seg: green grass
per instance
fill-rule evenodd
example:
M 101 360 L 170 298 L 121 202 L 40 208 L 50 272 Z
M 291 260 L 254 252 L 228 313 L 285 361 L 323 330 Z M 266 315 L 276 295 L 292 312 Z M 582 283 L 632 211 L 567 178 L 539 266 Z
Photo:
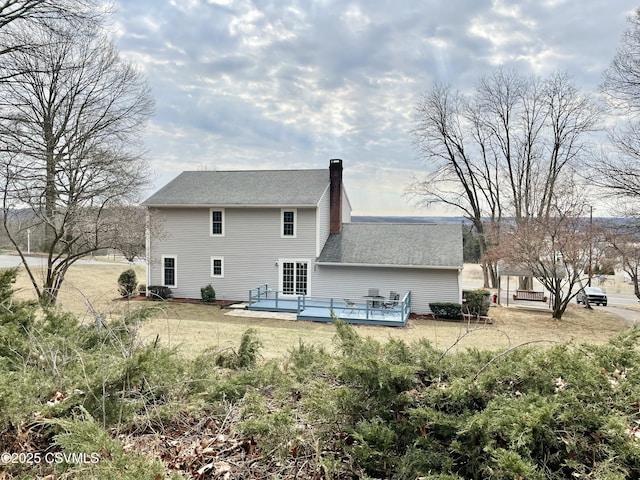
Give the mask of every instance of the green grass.
M 489 312 L 496 322 L 488 327 L 413 319 L 406 328 L 336 325 L 269 318 L 235 317 L 212 305 L 171 302 L 123 301 L 114 299 L 117 276 L 126 266 L 94 266 L 74 268 L 60 302 L 76 315 L 39 310 L 36 304 L 11 303 L 11 308 L 0 309 L 0 444 L 8 451 L 84 453 L 100 459 L 97 465 L 76 464 L 0 465 L 11 478 L 111 478 L 116 479 L 201 478 L 396 478 L 505 479 L 522 478 L 638 478 L 640 450 L 637 440 L 640 358 L 638 329 L 626 330 L 625 322 L 599 309 L 588 311 L 573 304 L 562 322 L 551 320 L 549 312 L 495 307 Z M 92 319 L 106 311 L 100 330 L 80 325 L 77 318 Z M 0 279 L 0 292 L 7 293 L 7 277 Z
M 437 348 L 444 350 L 455 344 L 454 349 L 502 349 L 526 342 L 580 342 L 602 343 L 629 327 L 624 320 L 600 310 L 589 311 L 571 304 L 562 322 L 552 320 L 549 313 L 511 308 L 495 307 L 488 312 L 494 319 L 494 325 L 469 325 L 461 323 L 426 320 L 410 320 L 406 328 L 366 326 L 358 325 L 353 327 L 358 334 L 383 341 L 393 338 L 409 342 L 426 338 Z M 301 341 L 331 349 L 335 332 L 333 325 L 329 324 L 268 318 L 240 317 L 225 315 L 226 311 L 213 306 L 172 302 L 156 306 L 157 312 L 142 326 L 141 335 L 147 341 L 154 341 L 158 337 L 163 344 L 170 346 L 178 346 L 180 351 L 191 357 L 208 348 L 224 349 L 237 345 L 242 334 L 247 328 L 256 328 L 263 345 L 263 355 L 265 359 L 279 358 L 297 346 Z
M 71 268 L 65 280 L 59 302 L 60 307 L 77 315 L 86 322 L 92 322 L 94 312 L 119 314 L 123 309 L 154 308 L 154 313 L 141 329 L 142 338 L 146 341 L 155 341 L 157 337 L 164 345 L 175 346 L 188 357 L 193 357 L 208 348 L 223 349 L 236 346 L 243 332 L 249 328 L 256 328 L 263 345 L 263 359 L 279 358 L 302 341 L 331 348 L 335 330 L 331 324 L 263 318 L 230 316 L 216 306 L 171 302 L 162 303 L 133 301 L 127 302 L 119 299 L 117 280 L 119 275 L 130 266 L 123 264 L 107 265 L 78 265 Z M 461 323 L 424 320 L 410 320 L 406 328 L 366 326 L 354 326 L 357 333 L 382 341 L 392 338 L 410 341 L 427 338 L 437 348 L 445 350 L 455 344 L 455 349 L 479 348 L 484 349 L 504 349 L 524 342 L 562 341 L 601 343 L 629 327 L 625 321 L 600 309 L 588 311 L 572 303 L 561 322 L 553 320 L 546 311 L 499 307 L 492 307 L 489 313 L 494 319 L 494 324 L 487 326 L 466 325 Z M 23 270 L 16 284 L 19 298 L 34 298 L 33 290 Z M 145 283 L 145 267 L 135 266 L 138 282 Z

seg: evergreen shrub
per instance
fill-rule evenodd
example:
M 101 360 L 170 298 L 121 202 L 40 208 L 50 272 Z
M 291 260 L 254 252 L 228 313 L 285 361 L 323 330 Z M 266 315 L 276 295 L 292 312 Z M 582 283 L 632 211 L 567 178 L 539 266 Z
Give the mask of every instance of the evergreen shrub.
M 153 300 L 165 300 L 169 299 L 173 297 L 173 293 L 169 287 L 163 286 L 148 286 L 147 290 L 149 297 Z
M 429 307 L 432 312 L 436 317 L 446 319 L 453 319 L 455 320 L 464 318 L 463 317 L 461 304 L 455 303 L 437 302 L 429 303 Z
M 472 315 L 486 316 L 488 313 L 490 305 L 490 291 L 483 289 L 479 289 L 467 292 L 466 293 L 466 303 L 463 310 Z
M 257 330 L 253 328 L 249 328 L 242 334 L 238 351 L 231 349 L 231 351 L 224 351 L 218 354 L 214 361 L 217 366 L 233 369 L 249 369 L 255 366 L 259 357 L 262 344 L 258 337 Z
M 118 289 L 121 296 L 126 297 L 131 297 L 136 290 L 137 286 L 137 279 L 135 271 L 132 269 L 128 269 L 121 273 L 118 279 Z
M 208 303 L 214 303 L 216 300 L 216 293 L 214 289 L 211 284 L 208 284 L 208 285 L 202 288 L 201 289 L 201 298 L 203 302 Z

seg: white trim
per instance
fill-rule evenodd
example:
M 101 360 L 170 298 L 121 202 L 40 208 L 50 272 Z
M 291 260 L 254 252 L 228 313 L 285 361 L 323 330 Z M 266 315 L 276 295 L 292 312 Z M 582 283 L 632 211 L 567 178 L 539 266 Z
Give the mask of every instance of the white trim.
M 316 259 L 320 256 L 322 249 L 320 242 L 320 233 L 321 229 L 320 216 L 320 208 L 317 207 L 315 210 L 315 241 Z
M 161 275 L 162 285 L 168 287 L 173 288 L 177 288 L 177 283 L 178 285 L 177 278 L 177 255 L 162 255 L 161 260 Z M 174 284 L 172 285 L 167 284 L 165 280 L 165 259 L 169 258 L 174 259 Z
M 322 201 L 325 196 L 330 190 L 330 181 L 327 185 L 326 189 L 324 190 L 317 203 L 316 202 L 316 207 L 320 207 Z
M 174 208 L 211 208 L 219 210 L 226 208 L 285 208 L 289 209 L 298 208 L 313 208 L 317 206 L 317 203 L 303 204 L 290 204 L 290 205 L 278 203 L 279 204 L 253 204 L 249 203 L 245 204 L 230 204 L 223 207 L 212 207 L 211 204 L 152 204 L 143 203 L 142 206 L 152 208 L 165 208 L 169 209 Z
M 311 277 L 313 262 L 312 264 L 312 259 L 306 258 L 279 258 L 278 261 L 278 291 L 283 293 L 284 289 L 283 267 L 284 263 L 305 263 L 307 266 L 307 282 L 306 286 L 307 291 L 306 294 L 307 296 L 311 295 Z M 288 296 L 296 296 L 299 294 L 285 294 Z M 295 284 L 295 277 L 294 282 Z
M 281 219 L 280 228 L 280 234 L 281 238 L 297 238 L 297 223 L 298 225 L 297 216 L 297 209 L 293 208 L 281 208 L 280 213 L 280 221 Z M 285 212 L 293 212 L 293 235 L 284 235 L 284 216 Z
M 209 235 L 212 237 L 224 237 L 225 235 L 226 224 L 225 213 L 225 208 L 217 207 L 213 207 L 209 209 Z M 222 233 L 218 234 L 213 234 L 213 218 L 212 216 L 213 212 L 221 212 L 221 221 L 222 225 L 221 227 Z
M 212 278 L 224 278 L 224 257 L 216 256 L 211 256 L 210 258 L 210 262 L 211 268 L 210 273 Z M 216 260 L 220 260 L 221 266 L 221 274 L 218 275 L 214 274 L 214 261 Z
M 413 265 L 391 264 L 380 264 L 358 263 L 329 262 L 316 261 L 316 265 L 355 267 L 365 267 L 388 268 L 415 269 L 445 270 L 456 270 L 461 271 L 463 267 L 461 266 L 448 266 L 426 265 Z
M 152 268 L 151 259 L 151 250 L 150 215 L 150 210 L 146 208 L 145 223 L 145 243 L 146 253 L 145 257 L 146 269 L 146 291 L 145 295 L 149 297 L 149 292 L 148 288 L 151 284 L 151 272 Z

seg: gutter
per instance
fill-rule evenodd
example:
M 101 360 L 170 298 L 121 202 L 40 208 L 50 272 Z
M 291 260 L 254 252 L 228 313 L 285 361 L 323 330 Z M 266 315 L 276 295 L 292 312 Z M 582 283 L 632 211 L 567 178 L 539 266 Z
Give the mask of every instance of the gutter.
M 388 268 L 418 269 L 423 269 L 454 270 L 461 271 L 464 266 L 450 266 L 428 265 L 411 265 L 389 264 L 356 263 L 332 262 L 327 262 L 315 261 L 315 265 L 337 266 L 354 267 L 365 267 Z
M 165 204 L 156 204 L 146 203 L 142 202 L 141 206 L 151 208 L 213 208 L 217 207 L 224 208 L 316 208 L 318 204 L 239 204 Z

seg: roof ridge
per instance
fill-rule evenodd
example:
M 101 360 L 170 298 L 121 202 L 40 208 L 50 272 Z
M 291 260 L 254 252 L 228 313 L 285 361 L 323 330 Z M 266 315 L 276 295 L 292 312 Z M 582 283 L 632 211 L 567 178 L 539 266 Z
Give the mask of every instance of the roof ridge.
M 458 225 L 454 222 L 365 222 L 357 221 L 355 222 L 349 222 L 348 225 L 419 225 L 417 226 L 424 225 Z
M 330 183 L 329 169 L 301 169 L 299 170 L 234 170 L 184 171 L 145 200 L 144 204 L 160 206 L 214 205 L 218 206 L 229 205 L 278 205 L 317 206 Z
M 200 174 L 205 173 L 233 173 L 254 172 L 258 172 L 262 173 L 267 172 L 276 172 L 280 173 L 285 172 L 326 172 L 328 176 L 329 172 L 328 169 L 303 169 L 255 169 L 223 170 L 185 170 L 180 173 L 196 173 Z

